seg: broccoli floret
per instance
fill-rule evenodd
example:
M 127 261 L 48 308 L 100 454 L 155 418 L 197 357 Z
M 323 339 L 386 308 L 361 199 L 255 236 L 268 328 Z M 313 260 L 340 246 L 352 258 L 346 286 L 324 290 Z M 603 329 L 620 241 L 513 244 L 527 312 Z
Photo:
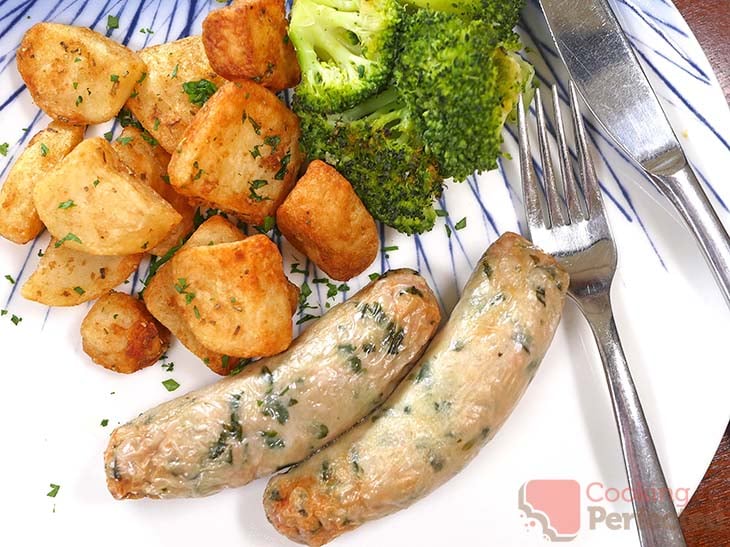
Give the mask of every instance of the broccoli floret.
M 493 25 L 481 19 L 466 21 L 457 14 L 419 9 L 406 16 L 401 42 L 402 48 L 394 70 L 395 85 L 413 116 L 413 120 L 429 151 L 437 158 L 441 174 L 461 181 L 475 171 L 484 171 L 496 168 L 502 142 L 501 132 L 506 119 L 531 75 L 524 73 L 523 66 L 514 53 L 521 47 L 518 37 L 513 32 L 506 40 Z
M 420 233 L 432 229 L 436 218 L 433 202 L 441 194 L 443 177 L 439 173 L 435 158 L 426 152 L 413 124 L 410 113 L 393 87 L 341 114 L 322 115 L 305 108 L 295 100 L 295 109 L 300 116 L 304 147 L 310 159 L 321 159 L 336 167 L 350 182 L 370 213 L 378 220 L 407 234 Z
M 289 36 L 295 49 L 302 72 L 302 82 L 295 88 L 301 104 L 316 111 L 329 113 L 344 110 L 377 93 L 387 84 L 397 51 L 397 30 L 402 10 L 397 0 L 295 0 L 291 13 Z
M 485 21 L 505 35 L 509 34 L 518 22 L 520 12 L 524 4 L 524 0 L 403 0 L 404 3 L 420 8 L 457 14 L 470 19 L 476 18 Z

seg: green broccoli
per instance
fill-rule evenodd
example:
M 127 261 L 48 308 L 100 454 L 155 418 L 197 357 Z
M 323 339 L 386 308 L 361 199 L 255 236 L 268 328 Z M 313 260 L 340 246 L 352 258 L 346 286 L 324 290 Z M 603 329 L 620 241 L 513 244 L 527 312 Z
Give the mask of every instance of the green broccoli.
M 392 69 L 397 49 L 397 30 L 402 10 L 397 0 L 296 0 L 292 8 L 289 35 L 296 52 L 302 71 L 302 80 L 296 89 L 300 102 L 312 110 L 329 113 L 341 111 L 378 92 L 386 85 Z
M 499 31 L 488 22 L 478 19 L 465 21 L 457 14 L 420 9 L 407 15 L 401 38 L 401 52 L 397 60 L 394 75 L 395 86 L 413 115 L 414 122 L 429 151 L 437 158 L 441 174 L 459 181 L 463 180 L 475 171 L 484 171 L 496 168 L 502 142 L 501 131 L 507 117 L 513 110 L 519 96 L 531 78 L 531 74 L 515 53 L 522 46 L 514 32 L 505 40 Z
M 360 79 L 352 83 L 337 66 L 325 80 L 318 71 L 325 65 L 323 50 L 309 38 L 313 62 L 303 64 L 303 81 L 295 91 L 294 108 L 301 120 L 302 144 L 310 159 L 321 159 L 336 167 L 351 183 L 367 208 L 376 219 L 405 233 L 420 233 L 433 228 L 436 216 L 433 204 L 442 191 L 444 178 L 463 180 L 475 171 L 493 170 L 500 154 L 502 128 L 522 92 L 529 88 L 533 71 L 516 53 L 522 46 L 512 29 L 522 1 L 466 0 L 462 11 L 438 11 L 453 5 L 444 0 L 435 0 L 430 10 L 411 6 L 399 12 L 397 25 L 388 29 L 377 43 L 388 43 L 390 48 L 379 68 L 382 81 Z M 320 27 L 322 19 L 303 26 L 304 16 L 300 15 L 296 28 L 292 19 L 292 36 L 306 27 L 310 37 L 328 33 Z M 312 0 L 295 0 L 295 9 L 314 5 Z M 470 6 L 474 7 L 474 15 L 466 16 Z M 370 50 L 364 48 L 358 51 L 364 55 Z M 388 6 L 387 0 L 374 0 Z M 297 49 L 301 60 L 304 49 Z M 344 0 L 320 0 L 334 3 Z
M 417 133 L 408 110 L 394 88 L 389 88 L 380 94 L 367 100 L 350 110 L 339 114 L 323 115 L 304 108 L 295 100 L 295 110 L 300 117 L 304 147 L 311 159 L 320 158 L 337 168 L 351 183 L 368 210 L 376 219 L 407 234 L 420 233 L 432 229 L 436 218 L 433 202 L 441 194 L 443 177 L 439 173 L 435 159 L 425 151 L 423 143 Z
M 470 19 L 479 19 L 487 22 L 505 36 L 510 34 L 517 23 L 520 12 L 524 4 L 524 0 L 401 0 L 406 4 L 419 8 L 436 11 L 454 13 Z

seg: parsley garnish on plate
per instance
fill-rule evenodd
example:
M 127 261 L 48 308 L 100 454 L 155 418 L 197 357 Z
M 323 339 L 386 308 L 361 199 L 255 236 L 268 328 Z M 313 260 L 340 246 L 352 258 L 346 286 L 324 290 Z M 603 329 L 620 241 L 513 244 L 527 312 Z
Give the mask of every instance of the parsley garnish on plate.
M 176 381 L 171 378 L 166 380 L 162 381 L 162 385 L 170 392 L 174 391 L 180 387 L 180 384 Z
M 107 20 L 107 30 L 112 31 L 110 30 L 118 29 L 119 27 L 119 18 L 116 16 L 112 15 L 108 15 Z
M 60 485 L 52 483 L 49 484 L 51 485 L 49 485 L 51 489 L 47 494 L 48 497 L 53 497 L 54 499 L 57 495 L 59 491 L 60 487 Z

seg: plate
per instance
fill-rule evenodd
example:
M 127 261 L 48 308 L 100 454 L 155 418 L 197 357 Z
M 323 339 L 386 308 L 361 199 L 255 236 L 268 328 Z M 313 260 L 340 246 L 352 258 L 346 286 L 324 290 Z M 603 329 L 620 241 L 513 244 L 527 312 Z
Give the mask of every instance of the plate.
M 4 544 L 68 543 L 85 546 L 233 544 L 259 547 L 292 545 L 267 524 L 260 501 L 265 479 L 206 499 L 114 502 L 105 487 L 102 456 L 111 429 L 171 396 L 160 383 L 171 376 L 182 385 L 176 395 L 212 382 L 217 378 L 178 344 L 168 353 L 175 369 L 169 373 L 158 364 L 128 377 L 94 366 L 80 349 L 79 325 L 89 306 L 50 309 L 22 299 L 18 290 L 34 268 L 48 239 L 45 235 L 26 247 L 0 241 L 0 305 L 10 313 L 0 318 L 3 446 L 0 468 L 4 469 L 2 513 L 11 517 L 0 530 Z M 577 545 L 637 545 L 618 440 L 600 363 L 589 330 L 573 303 L 569 303 L 553 346 L 520 405 L 498 435 L 461 474 L 412 507 L 335 540 L 336 546 L 471 545 L 543 545 L 545 540 L 570 539 Z M 693 241 L 674 211 L 612 143 L 591 122 L 590 137 L 619 251 L 619 267 L 613 292 L 618 326 L 676 505 L 682 509 L 705 473 L 730 416 L 730 375 L 724 343 L 730 324 L 730 314 Z M 613 2 L 681 141 L 723 220 L 730 225 L 730 187 L 725 183 L 730 157 L 730 116 L 720 88 L 700 48 L 682 18 L 669 1 L 617 0 Z M 202 18 L 219 4 L 209 1 L 120 0 L 104 2 L 10 0 L 3 2 L 0 18 L 0 140 L 11 143 L 7 157 L 0 158 L 3 175 L 29 138 L 48 121 L 32 102 L 14 66 L 14 52 L 24 31 L 41 19 L 87 26 L 105 33 L 108 13 L 119 17 L 119 28 L 109 34 L 135 49 L 199 32 Z M 504 158 L 498 171 L 448 186 L 440 206 L 449 213 L 429 234 L 411 239 L 382 228 L 383 252 L 367 273 L 402 266 L 418 268 L 436 291 L 445 311 L 452 308 L 476 260 L 500 232 L 522 229 L 518 163 Z M 529 1 L 520 30 L 542 81 L 565 80 L 535 2 Z M 280 240 L 287 267 L 296 262 L 307 269 L 309 282 L 320 274 Z M 313 284 L 312 302 L 320 311 L 351 293 L 327 300 L 326 287 Z M 140 290 L 144 268 L 120 288 L 130 293 Z M 516 158 L 515 130 L 505 131 L 505 150 Z M 349 284 L 352 293 L 368 281 L 365 274 Z M 47 496 L 52 484 L 61 485 L 55 498 Z M 306 276 L 292 273 L 291 280 L 301 284 Z M 108 124 L 93 131 L 100 135 L 112 126 Z M 23 319 L 17 326 L 11 322 L 12 314 Z M 466 227 L 455 229 L 465 217 Z

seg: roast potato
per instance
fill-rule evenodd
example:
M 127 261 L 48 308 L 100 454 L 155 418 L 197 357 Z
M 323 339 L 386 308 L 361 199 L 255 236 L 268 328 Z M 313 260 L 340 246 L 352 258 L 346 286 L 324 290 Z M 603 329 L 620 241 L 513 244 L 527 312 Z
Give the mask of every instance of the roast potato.
M 16 54 L 18 69 L 35 103 L 47 114 L 57 120 L 77 125 L 100 123 L 112 119 L 120 110 L 131 93 L 136 82 L 143 79 L 146 70 L 145 63 L 135 52 L 88 28 L 46 22 L 36 24 L 25 33 Z
M 59 245 L 57 240 L 51 239 L 34 273 L 30 276 L 21 289 L 21 294 L 27 299 L 51 306 L 74 306 L 98 298 L 123 282 L 137 269 L 144 254 L 122 256 L 107 256 L 91 255 L 64 245 Z
M 295 182 L 301 162 L 299 143 L 300 131 L 297 117 L 269 90 L 254 82 L 227 83 L 206 103 L 186 131 L 171 159 L 169 166 L 170 181 L 179 193 L 206 201 L 221 209 L 232 212 L 248 223 L 261 225 L 267 216 L 272 216 Z
M 198 341 L 178 309 L 177 300 L 178 294 L 174 289 L 175 282 L 171 266 L 169 262 L 160 267 L 143 292 L 143 299 L 149 311 L 179 339 L 184 346 L 203 361 L 213 372 L 223 375 L 229 374 L 238 364 L 237 359 L 209 350 Z M 205 221 L 191 236 L 181 249 L 187 249 L 203 245 L 212 245 L 243 240 L 246 236 L 232 224 L 220 216 L 216 215 Z
M 159 143 L 167 152 L 172 153 L 200 106 L 191 102 L 191 96 L 186 93 L 183 86 L 187 83 L 207 80 L 216 88 L 220 87 L 225 81 L 213 71 L 208 62 L 200 36 L 192 36 L 175 41 L 146 48 L 140 51 L 139 55 L 147 65 L 147 77 L 135 87 L 134 95 L 127 100 L 127 106 L 144 127 Z
M 91 254 L 106 255 L 122 255 L 135 254 L 149 250 L 159 243 L 182 219 L 175 209 L 148 186 L 137 180 L 122 162 L 110 144 L 102 137 L 84 140 L 50 172 L 36 183 L 33 193 L 34 203 L 41 219 L 51 233 L 62 245 Z
M 149 250 L 150 255 L 163 256 L 172 248 L 177 245 L 192 231 L 195 211 L 195 207 L 191 206 L 187 198 L 177 193 L 167 180 L 167 165 L 169 161 L 169 154 L 157 144 L 136 127 L 128 126 L 122 132 L 120 136 L 112 145 L 121 160 L 132 172 L 138 179 L 147 184 L 176 210 L 181 215 L 181 221 L 171 229 L 169 233 L 155 246 Z
M 0 191 L 0 235 L 18 244 L 27 243 L 41 233 L 44 227 L 37 213 L 32 196 L 36 181 L 43 177 L 82 140 L 85 127 L 69 125 L 61 122 L 52 121 L 46 128 L 35 135 L 13 165 Z
M 258 357 L 274 355 L 285 350 L 291 342 L 292 332 L 290 295 L 288 281 L 284 273 L 282 258 L 276 245 L 265 235 L 255 235 L 238 242 L 202 246 L 181 250 L 172 259 L 171 263 L 178 308 L 194 335 L 205 347 L 220 353 L 240 357 Z
M 277 211 L 277 225 L 282 234 L 301 252 L 305 254 L 331 278 L 342 281 L 348 280 L 364 271 L 376 258 L 379 246 L 379 240 L 375 221 L 366 209 L 348 181 L 334 168 L 318 159 L 310 163 L 306 172 Z
M 141 301 L 127 294 L 116 292 L 111 292 L 101 297 L 91 308 L 81 324 L 82 347 L 95 363 L 114 371 L 127 374 L 135 372 L 156 362 L 169 346 L 169 332 L 152 317 Z
M 229 80 L 252 80 L 274 91 L 278 91 L 294 86 L 299 82 L 301 75 L 295 51 L 288 38 L 284 0 L 239 0 L 229 6 L 209 13 L 204 21 L 202 38 L 206 53 L 212 67 L 220 75 Z

